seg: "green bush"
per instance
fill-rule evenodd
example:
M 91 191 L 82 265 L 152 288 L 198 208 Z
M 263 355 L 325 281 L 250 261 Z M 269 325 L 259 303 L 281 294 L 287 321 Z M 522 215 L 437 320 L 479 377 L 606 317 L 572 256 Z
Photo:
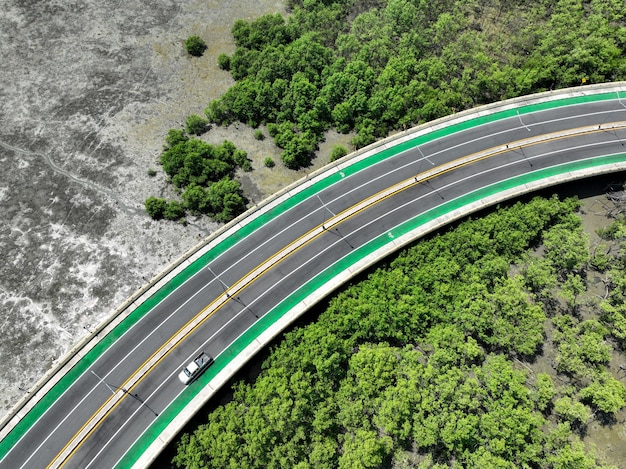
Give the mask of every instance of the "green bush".
M 245 211 L 246 207 L 246 200 L 242 193 L 240 185 L 238 181 L 227 178 L 224 178 L 210 185 L 206 195 L 208 204 L 210 208 L 213 217 L 218 221 L 226 223 Z
M 256 129 L 254 133 L 254 138 L 257 140 L 261 141 L 265 139 L 265 135 L 263 133 L 261 129 Z
M 557 329 L 553 334 L 553 341 L 557 346 L 556 365 L 559 372 L 566 373 L 579 378 L 594 376 L 600 368 L 610 361 L 612 347 L 606 342 L 605 338 L 609 331 L 603 324 L 596 320 L 585 320 L 576 325 L 573 318 L 568 315 L 554 317 L 553 322 Z
M 164 218 L 172 220 L 178 220 L 183 218 L 187 210 L 196 215 L 206 214 L 219 221 L 227 222 L 245 210 L 247 202 L 238 182 L 231 179 L 238 166 L 245 171 L 250 171 L 252 167 L 246 152 L 238 148 L 231 142 L 226 140 L 220 145 L 213 145 L 196 138 L 188 138 L 180 129 L 170 129 L 166 138 L 166 145 L 160 159 L 164 172 L 170 177 L 169 181 L 176 187 L 181 195 L 183 202 L 172 201 L 168 204 L 165 199 L 149 198 L 146 202 L 146 209 L 151 216 L 156 219 Z M 195 123 L 191 121 L 193 114 L 187 122 L 191 132 Z M 206 121 L 199 116 L 195 116 L 195 120 L 201 124 Z
M 271 168 L 275 166 L 275 161 L 269 156 L 264 159 L 264 165 L 269 168 Z
M 223 70 L 228 71 L 230 70 L 230 56 L 226 54 L 223 53 L 218 56 L 218 64 L 219 68 Z
M 561 419 L 569 422 L 574 426 L 586 425 L 591 417 L 591 410 L 584 404 L 575 400 L 568 396 L 566 396 L 556 400 L 554 406 L 554 411 Z
M 580 391 L 580 399 L 590 404 L 599 410 L 607 414 L 615 414 L 626 405 L 626 387 L 619 381 L 614 378 L 607 372 L 603 372 L 588 386 Z
M 208 128 L 208 120 L 196 114 L 191 114 L 186 120 L 186 130 L 188 134 L 193 135 L 200 135 L 206 132 Z
M 189 140 L 189 138 L 182 129 L 170 129 L 166 137 L 166 142 L 165 149 L 170 148 L 174 146 L 179 143 L 185 142 Z
M 208 214 L 211 210 L 211 206 L 207 196 L 207 191 L 203 187 L 196 185 L 191 185 L 183 192 L 182 196 L 186 208 L 195 214 Z
M 619 219 L 612 222 L 611 224 L 604 228 L 600 228 L 596 231 L 599 236 L 603 239 L 608 240 L 617 240 L 626 237 L 626 221 L 623 219 Z
M 163 218 L 165 211 L 167 207 L 167 201 L 163 198 L 159 198 L 152 196 L 147 198 L 144 204 L 146 209 L 146 211 L 151 218 L 157 220 Z
M 183 204 L 177 201 L 170 201 L 167 205 L 164 211 L 163 215 L 165 219 L 171 220 L 175 221 L 181 219 L 185 214 L 185 208 Z
M 184 187 L 191 184 L 205 184 L 211 181 L 217 181 L 225 176 L 233 174 L 237 164 L 242 164 L 246 162 L 245 152 L 238 150 L 231 142 L 225 142 L 221 145 L 212 145 L 198 139 L 190 139 L 179 143 L 164 151 L 161 157 L 164 172 L 172 178 L 172 182 L 178 187 Z
M 207 46 L 203 39 L 196 35 L 187 38 L 185 42 L 185 46 L 187 51 L 190 55 L 198 57 L 203 55 L 204 52 L 207 48 Z
M 291 139 L 285 144 L 284 150 L 281 155 L 281 158 L 286 167 L 290 169 L 299 169 L 309 165 L 312 157 L 315 146 L 315 142 L 306 136 L 302 136 L 295 134 L 293 134 Z
M 553 398 L 556 393 L 553 382 L 549 374 L 543 373 L 539 373 L 537 376 L 536 390 L 535 397 L 535 402 L 538 409 L 542 412 L 549 408 Z
M 347 155 L 348 151 L 344 146 L 339 145 L 335 145 L 332 149 L 330 155 L 330 159 L 329 157 L 330 162 L 333 162 Z
M 600 272 L 605 272 L 609 268 L 610 260 L 610 256 L 607 249 L 607 245 L 601 244 L 597 246 L 590 260 L 591 266 L 596 270 Z

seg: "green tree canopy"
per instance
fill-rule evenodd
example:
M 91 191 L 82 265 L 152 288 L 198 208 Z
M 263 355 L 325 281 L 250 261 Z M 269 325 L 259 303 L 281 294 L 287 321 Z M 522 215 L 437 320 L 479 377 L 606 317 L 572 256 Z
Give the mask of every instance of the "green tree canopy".
M 313 2 L 293 0 L 290 16 L 267 15 L 250 22 L 239 19 L 232 28 L 237 49 L 227 62 L 235 83 L 220 99 L 209 104 L 207 114 L 214 123 L 225 124 L 238 120 L 252 125 L 293 122 L 300 133 L 312 132 L 314 147 L 323 137 L 323 132 L 332 126 L 341 132 L 356 132 L 353 145 L 360 148 L 393 131 L 481 104 L 553 88 L 623 79 L 626 75 L 626 33 L 626 6 L 617 0 L 594 0 L 585 4 L 577 0 L 500 2 L 476 0 L 429 2 L 402 0 L 375 1 L 356 4 L 351 0 Z M 292 165 L 308 165 L 308 160 L 295 158 L 292 153 L 286 159 Z

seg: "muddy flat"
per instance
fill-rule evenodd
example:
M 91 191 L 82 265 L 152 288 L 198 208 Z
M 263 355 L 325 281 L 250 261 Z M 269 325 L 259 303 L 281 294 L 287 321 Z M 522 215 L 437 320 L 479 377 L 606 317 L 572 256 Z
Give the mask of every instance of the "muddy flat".
M 0 255 L 0 410 L 2 416 L 59 358 L 142 285 L 218 226 L 205 219 L 188 218 L 189 224 L 150 221 L 142 204 L 149 195 L 174 197 L 157 162 L 168 128 L 180 127 L 190 113 L 202 113 L 207 104 L 233 84 L 229 73 L 217 69 L 216 56 L 234 51 L 230 30 L 236 18 L 253 18 L 266 13 L 285 12 L 282 2 L 274 0 L 185 1 L 5 0 L 0 11 L 0 43 L 2 62 L 0 77 Z M 254 141 L 252 129 L 232 127 L 207 134 L 207 139 L 235 141 L 243 134 L 241 147 L 260 160 L 276 151 L 269 141 Z M 190 35 L 200 35 L 210 47 L 202 58 L 193 58 L 185 52 L 184 41 Z M 252 200 L 262 198 L 290 174 L 256 187 L 255 176 L 245 176 Z M 147 175 L 150 168 L 158 170 L 155 177 Z

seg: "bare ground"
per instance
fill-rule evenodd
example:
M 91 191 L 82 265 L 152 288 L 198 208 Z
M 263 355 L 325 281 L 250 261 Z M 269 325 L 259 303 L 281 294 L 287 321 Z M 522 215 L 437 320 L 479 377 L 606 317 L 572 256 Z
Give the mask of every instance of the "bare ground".
M 143 202 L 150 195 L 172 196 L 161 171 L 152 179 L 147 169 L 159 167 L 156 163 L 167 129 L 180 126 L 190 113 L 201 113 L 206 105 L 232 85 L 232 78 L 215 65 L 217 55 L 234 51 L 230 29 L 235 19 L 285 11 L 281 0 L 179 1 L 5 0 L 0 13 L 0 43 L 2 62 L 0 77 L 0 231 L 0 393 L 0 415 L 5 413 L 66 351 L 134 291 L 217 226 L 206 219 L 190 219 L 189 225 L 152 222 L 144 213 Z M 233 127 L 210 132 L 207 139 L 232 140 L 250 152 L 257 167 L 260 156 L 278 155 L 269 141 L 259 142 L 252 138 L 252 129 Z M 297 175 L 279 171 L 260 172 L 261 184 L 246 174 L 246 187 L 255 202 Z M 193 33 L 202 36 L 210 47 L 202 58 L 191 58 L 184 50 L 184 39 Z

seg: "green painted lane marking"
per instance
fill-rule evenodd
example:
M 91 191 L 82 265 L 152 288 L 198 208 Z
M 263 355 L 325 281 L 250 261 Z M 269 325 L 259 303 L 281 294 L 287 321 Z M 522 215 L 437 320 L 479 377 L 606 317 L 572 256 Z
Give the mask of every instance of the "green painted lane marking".
M 169 281 L 123 320 L 88 352 L 46 393 L 0 443 L 0 460 L 4 457 L 13 446 L 45 412 L 73 383 L 83 373 L 120 337 L 139 321 L 153 308 L 177 288 L 212 261 L 265 224 L 324 189 L 364 169 L 412 148 L 449 135 L 502 119 L 516 117 L 518 112 L 522 115 L 538 111 L 579 104 L 611 100 L 622 97 L 618 92 L 603 92 L 584 96 L 570 97 L 527 105 L 512 109 L 494 112 L 484 116 L 475 117 L 442 128 L 382 150 L 343 169 L 341 173 L 334 172 L 283 201 L 264 214 L 259 216 L 230 235 L 204 254 Z
M 440 217 L 500 192 L 573 171 L 607 165 L 626 161 L 626 153 L 593 158 L 564 164 L 532 172 L 487 186 L 448 202 L 417 216 L 378 236 L 350 253 L 304 284 L 251 326 L 217 357 L 213 366 L 191 386 L 183 391 L 141 436 L 116 467 L 131 467 L 173 420 L 191 401 L 199 390 L 206 385 L 240 353 L 257 339 L 260 334 L 264 332 L 308 296 L 357 262 L 393 241 L 394 237 L 402 236 Z

